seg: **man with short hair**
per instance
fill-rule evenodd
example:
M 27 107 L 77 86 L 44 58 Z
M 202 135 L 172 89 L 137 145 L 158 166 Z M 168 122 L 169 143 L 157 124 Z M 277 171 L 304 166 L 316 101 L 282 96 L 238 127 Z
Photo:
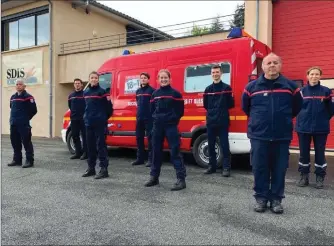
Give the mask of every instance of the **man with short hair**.
M 222 176 L 226 177 L 230 177 L 230 169 L 231 167 L 229 141 L 228 134 L 230 121 L 229 112 L 230 109 L 234 108 L 234 100 L 232 90 L 232 88 L 221 80 L 222 70 L 220 65 L 214 65 L 211 69 L 211 74 L 213 79 L 213 83 L 207 87 L 204 92 L 203 99 L 204 108 L 206 109 L 206 121 L 208 138 L 209 156 L 209 166 L 205 173 L 206 174 L 211 174 L 216 172 L 217 165 L 216 154 L 215 150 L 216 138 L 219 137 L 221 151 L 223 155 L 222 172 Z
M 254 187 L 256 203 L 254 210 L 257 212 L 264 212 L 267 208 L 268 201 L 270 201 L 270 208 L 273 213 L 283 213 L 283 207 L 281 203 L 284 197 L 285 177 L 289 161 L 289 146 L 292 139 L 293 125 L 292 119 L 297 116 L 301 109 L 302 101 L 300 90 L 296 83 L 286 78 L 280 73 L 282 65 L 281 58 L 273 53 L 271 53 L 263 59 L 262 66 L 264 73 L 257 79 L 247 84 L 242 97 L 242 109 L 249 118 L 248 125 L 248 136 L 251 142 L 251 161 L 254 177 Z
M 85 100 L 83 94 L 83 83 L 81 79 L 77 78 L 74 81 L 74 91 L 69 95 L 68 100 L 68 106 L 71 112 L 70 116 L 71 122 L 71 128 L 72 136 L 75 147 L 75 154 L 69 158 L 72 159 L 80 159 L 82 160 L 87 159 L 87 155 L 86 132 L 86 128 L 84 122 L 83 117 L 85 110 L 85 105 L 86 107 Z M 80 132 L 82 135 L 82 145 L 81 147 Z
M 16 79 L 16 93 L 11 96 L 10 101 L 10 136 L 11 142 L 14 152 L 13 161 L 7 165 L 10 166 L 21 166 L 24 168 L 28 168 L 34 166 L 34 150 L 33 145 L 31 139 L 32 136 L 31 131 L 30 120 L 37 114 L 37 109 L 34 97 L 28 93 L 25 89 L 26 87 L 24 79 Z M 22 143 L 24 147 L 26 152 L 26 163 L 22 166 Z

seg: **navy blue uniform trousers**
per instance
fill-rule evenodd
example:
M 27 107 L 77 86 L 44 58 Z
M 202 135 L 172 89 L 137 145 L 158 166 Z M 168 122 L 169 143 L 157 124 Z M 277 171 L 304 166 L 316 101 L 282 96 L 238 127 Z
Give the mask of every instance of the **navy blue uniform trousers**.
M 86 130 L 85 123 L 84 125 L 84 120 L 71 120 L 71 123 L 72 135 L 76 151 L 76 154 L 79 155 L 83 153 L 87 152 Z M 82 144 L 81 146 L 80 136 L 80 132 L 82 136 Z
M 311 142 L 313 138 L 313 140 L 315 153 L 315 173 L 316 175 L 324 177 L 326 174 L 327 162 L 326 164 L 325 151 L 327 138 L 328 134 L 314 134 L 298 133 L 300 152 L 299 164 L 298 171 L 306 174 L 310 173 L 310 158 Z
M 289 163 L 289 149 L 290 141 L 270 141 L 251 139 L 251 161 L 252 169 L 254 176 L 254 189 L 255 193 L 254 198 L 266 201 L 278 200 L 280 201 L 284 198 L 285 180 L 286 171 L 288 167 Z
M 13 160 L 16 162 L 22 162 L 22 143 L 24 147 L 24 148 L 26 152 L 26 159 L 29 161 L 34 161 L 34 152 L 33 145 L 31 141 L 32 134 L 31 133 L 31 127 L 28 125 L 11 125 L 10 128 L 10 137 L 12 146 L 14 151 L 14 155 Z
M 174 166 L 176 173 L 177 179 L 184 180 L 186 176 L 186 171 L 180 152 L 180 136 L 176 124 L 163 125 L 157 124 L 153 124 L 152 137 L 153 153 L 152 160 L 151 171 L 150 175 L 157 178 L 160 176 L 161 166 L 162 163 L 163 147 L 164 138 L 166 137 L 168 142 L 169 147 L 171 151 L 171 161 Z
M 224 169 L 229 169 L 230 167 L 230 151 L 228 135 L 228 128 L 223 127 L 219 126 L 207 126 L 208 141 L 209 155 L 209 166 L 214 170 L 216 169 L 217 165 L 216 152 L 215 150 L 216 138 L 219 137 L 220 145 L 220 151 L 222 152 L 223 156 L 223 165 L 222 165 Z
M 153 124 L 152 121 L 146 120 L 137 120 L 136 125 L 136 134 L 137 148 L 138 146 L 137 153 L 137 160 L 141 162 L 144 162 L 145 156 L 145 147 L 144 143 L 145 131 L 148 141 L 148 158 L 149 162 L 152 162 L 152 128 Z
M 94 169 L 96 165 L 97 156 L 98 156 L 101 168 L 107 168 L 109 163 L 107 148 L 106 143 L 106 138 L 107 124 L 105 123 L 94 123 L 93 125 L 87 126 L 86 127 L 87 146 L 88 154 L 88 164 L 89 168 Z

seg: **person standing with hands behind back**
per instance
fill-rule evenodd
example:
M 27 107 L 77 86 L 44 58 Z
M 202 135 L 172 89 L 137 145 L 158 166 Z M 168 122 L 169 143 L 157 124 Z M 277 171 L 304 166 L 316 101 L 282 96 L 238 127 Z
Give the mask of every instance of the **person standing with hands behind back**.
M 84 113 L 85 109 L 85 100 L 83 94 L 83 83 L 81 79 L 77 78 L 74 81 L 74 92 L 71 93 L 68 98 L 68 106 L 71 112 L 70 118 L 71 120 L 71 128 L 73 140 L 75 147 L 76 152 L 70 159 L 80 159 L 82 160 L 87 159 L 87 152 L 86 135 L 86 131 L 85 124 L 83 118 Z M 82 141 L 83 143 L 81 148 L 80 133 L 82 134 Z
M 171 76 L 169 70 L 159 70 L 158 77 L 160 84 L 160 88 L 153 93 L 151 100 L 151 109 L 153 120 L 152 140 L 153 150 L 153 156 L 150 175 L 150 180 L 144 185 L 147 187 L 158 185 L 161 168 L 163 151 L 163 145 L 164 139 L 166 136 L 169 147 L 171 150 L 171 161 L 173 164 L 176 171 L 177 181 L 171 189 L 173 191 L 181 190 L 186 188 L 185 178 L 186 176 L 186 171 L 180 152 L 180 136 L 177 127 L 181 118 L 184 114 L 184 101 L 180 92 L 171 87 L 170 82 L 170 78 Z
M 136 137 L 138 150 L 137 151 L 137 160 L 132 163 L 132 165 L 139 165 L 144 164 L 144 159 L 145 159 L 144 155 L 145 151 L 144 141 L 145 131 L 148 139 L 148 162 L 146 166 L 148 167 L 151 165 L 152 159 L 151 149 L 152 147 L 151 141 L 152 121 L 152 116 L 150 110 L 150 101 L 152 94 L 155 90 L 149 84 L 150 75 L 144 72 L 140 74 L 140 88 L 136 91 L 137 111 L 136 120 L 137 118 L 136 125 Z
M 99 86 L 99 76 L 97 72 L 94 71 L 89 74 L 89 84 L 87 88 L 84 93 L 86 105 L 84 117 L 84 121 L 86 126 L 87 143 L 88 155 L 88 168 L 82 177 L 87 177 L 92 176 L 96 174 L 95 168 L 96 164 L 97 154 L 98 153 L 99 160 L 101 169 L 99 173 L 94 179 L 99 179 L 108 177 L 108 155 L 107 148 L 105 140 L 105 134 L 107 126 L 107 121 L 112 115 L 113 111 L 113 107 L 112 103 L 110 99 L 110 94 L 107 94 L 105 90 Z
M 208 139 L 209 155 L 209 167 L 204 174 L 211 174 L 216 172 L 216 168 L 217 164 L 215 148 L 216 140 L 217 136 L 219 137 L 221 150 L 223 154 L 222 174 L 225 178 L 230 176 L 230 169 L 231 165 L 230 160 L 230 153 L 228 133 L 229 129 L 229 109 L 232 109 L 234 106 L 234 100 L 232 90 L 232 88 L 221 80 L 222 72 L 220 65 L 214 65 L 211 69 L 211 74 L 213 79 L 213 83 L 206 88 L 204 92 L 203 99 L 204 108 L 207 110 L 206 119 Z
M 327 162 L 326 164 L 325 152 L 327 137 L 330 132 L 330 120 L 333 115 L 333 109 L 331 95 L 331 90 L 327 87 L 320 85 L 320 79 L 323 71 L 318 67 L 311 67 L 307 72 L 308 84 L 300 90 L 303 98 L 303 105 L 301 110 L 297 117 L 296 126 L 296 132 L 298 133 L 300 152 L 299 166 L 298 170 L 301 176 L 299 181 L 297 182 L 297 186 L 303 187 L 309 185 L 310 159 L 310 149 L 311 141 L 313 138 L 315 153 L 315 164 L 316 184 L 316 188 L 321 189 L 323 188 L 323 184 L 326 174 Z

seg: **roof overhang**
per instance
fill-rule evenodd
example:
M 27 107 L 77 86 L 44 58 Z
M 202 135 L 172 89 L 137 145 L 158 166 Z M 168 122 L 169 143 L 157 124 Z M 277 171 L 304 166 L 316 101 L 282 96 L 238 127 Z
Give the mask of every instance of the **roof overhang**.
M 10 9 L 18 7 L 24 5 L 34 2 L 37 2 L 37 0 L 26 0 L 22 1 L 18 0 L 1 0 L 1 10 L 2 12 Z

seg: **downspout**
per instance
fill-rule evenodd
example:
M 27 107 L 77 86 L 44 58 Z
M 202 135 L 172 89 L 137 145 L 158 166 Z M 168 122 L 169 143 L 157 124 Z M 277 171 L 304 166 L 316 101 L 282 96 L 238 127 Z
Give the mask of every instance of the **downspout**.
M 52 4 L 51 0 L 48 0 L 49 4 L 49 50 L 49 138 L 52 138 L 53 128 L 52 130 L 53 124 L 52 125 L 53 122 L 53 46 L 52 23 L 52 14 L 53 10 L 52 8 Z
M 258 41 L 259 35 L 259 0 L 256 0 L 256 38 Z

